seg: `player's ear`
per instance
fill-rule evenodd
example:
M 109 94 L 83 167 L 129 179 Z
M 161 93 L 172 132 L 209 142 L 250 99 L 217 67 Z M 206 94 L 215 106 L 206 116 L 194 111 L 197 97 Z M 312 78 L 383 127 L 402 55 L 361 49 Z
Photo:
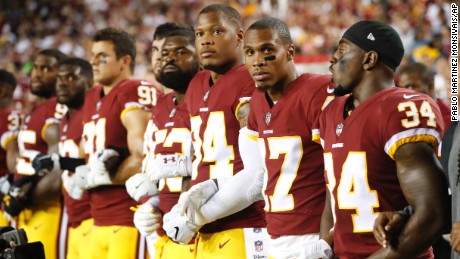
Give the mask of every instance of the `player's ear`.
M 124 64 L 128 67 L 130 67 L 131 62 L 133 62 L 133 61 L 130 55 L 126 55 L 121 58 L 123 63 Z
M 369 51 L 364 54 L 363 61 L 363 67 L 365 70 L 369 70 L 375 67 L 377 63 L 378 59 L 378 53 L 374 51 Z
M 289 44 L 288 46 L 287 53 L 287 60 L 290 61 L 294 59 L 295 53 L 295 46 L 293 44 Z
M 243 30 L 241 29 L 239 29 L 237 35 L 237 46 L 239 46 L 243 44 L 244 34 Z

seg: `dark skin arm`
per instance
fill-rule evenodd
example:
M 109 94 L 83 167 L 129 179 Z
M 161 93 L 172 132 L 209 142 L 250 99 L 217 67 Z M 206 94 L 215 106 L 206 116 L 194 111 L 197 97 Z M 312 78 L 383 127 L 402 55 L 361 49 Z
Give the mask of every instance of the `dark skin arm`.
M 33 190 L 31 202 L 35 205 L 58 201 L 60 197 L 62 190 L 61 170 L 53 170 L 46 173 L 39 181 Z M 59 124 L 52 124 L 45 129 L 44 135 L 44 139 L 48 145 L 48 154 L 58 153 L 59 129 Z
M 6 157 L 7 161 L 7 165 L 9 172 L 13 173 L 15 172 L 15 168 L 19 154 L 18 144 L 17 139 L 13 139 L 8 142 L 6 149 L 7 156 Z
M 333 216 L 331 207 L 330 194 L 329 190 L 326 190 L 326 197 L 325 204 L 322 215 L 321 219 L 320 234 L 320 238 L 323 239 L 332 247 L 333 241 L 333 231 L 330 231 L 334 225 L 333 218 Z
M 395 160 L 397 168 L 397 172 L 401 188 L 407 201 L 412 207 L 414 211 L 413 215 L 408 219 L 407 223 L 402 229 L 399 235 L 389 247 L 383 248 L 375 253 L 370 258 L 409 258 L 421 253 L 434 243 L 449 222 L 447 184 L 439 162 L 433 149 L 429 144 L 422 142 L 409 143 L 399 147 L 395 154 Z

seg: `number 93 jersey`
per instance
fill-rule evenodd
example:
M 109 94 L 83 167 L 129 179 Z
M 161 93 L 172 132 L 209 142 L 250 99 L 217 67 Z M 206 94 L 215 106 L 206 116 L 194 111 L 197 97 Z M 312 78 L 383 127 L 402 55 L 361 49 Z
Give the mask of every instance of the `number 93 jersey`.
M 206 70 L 198 72 L 190 83 L 186 96 L 187 108 L 191 117 L 192 140 L 194 145 L 195 157 L 193 164 L 191 186 L 210 179 L 230 177 L 242 170 L 243 166 L 238 147 L 238 139 L 240 126 L 236 113 L 241 105 L 248 102 L 255 89 L 255 85 L 245 65 L 240 65 L 225 73 L 214 85 L 210 86 L 211 74 Z M 235 228 L 256 227 L 265 227 L 262 204 L 258 202 L 239 212 L 201 227 L 200 232 L 211 233 Z
M 104 96 L 102 85 L 95 86 L 86 94 L 82 117 L 84 126 L 83 131 L 84 149 L 87 161 L 97 151 L 112 147 L 128 149 L 127 135 L 127 131 L 122 122 L 123 116 L 129 116 L 128 112 L 135 109 L 139 109 L 150 110 L 152 106 L 156 104 L 159 93 L 151 83 L 141 80 L 125 80 L 114 86 L 108 94 Z M 92 215 L 97 226 L 119 225 L 126 226 L 133 226 L 132 217 L 129 207 L 136 204 L 134 200 L 130 198 L 124 185 L 111 185 L 98 187 L 90 190 L 90 200 Z
M 397 149 L 404 144 L 414 142 L 425 142 L 433 146 L 434 150 L 439 145 L 443 129 L 442 117 L 438 107 L 434 101 L 426 95 L 409 90 L 393 87 L 379 92 L 357 107 L 348 117 L 344 120 L 344 108 L 351 97 L 346 96 L 335 99 L 325 110 L 321 116 L 320 123 L 321 136 L 324 149 L 325 175 L 327 186 L 331 194 L 331 206 L 335 215 L 334 238 L 334 252 L 341 258 L 364 258 L 381 248 L 372 234 L 374 221 L 380 211 L 394 211 L 403 209 L 407 203 L 399 184 L 394 156 Z

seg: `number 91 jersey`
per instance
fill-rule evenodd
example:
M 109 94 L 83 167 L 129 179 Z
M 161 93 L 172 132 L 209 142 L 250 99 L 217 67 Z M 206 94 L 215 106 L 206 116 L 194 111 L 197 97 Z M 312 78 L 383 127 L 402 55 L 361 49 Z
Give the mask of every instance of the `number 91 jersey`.
M 92 88 L 86 95 L 83 110 L 83 133 L 84 149 L 87 161 L 97 151 L 112 147 L 124 149 L 128 149 L 127 135 L 127 131 L 122 122 L 123 116 L 129 116 L 128 112 L 135 109 L 141 109 L 150 110 L 152 106 L 156 104 L 157 98 L 159 95 L 158 91 L 148 82 L 140 80 L 124 80 L 114 87 L 107 95 L 103 96 L 103 88 L 99 85 Z M 93 217 L 96 225 L 101 226 L 114 225 L 133 226 L 132 215 L 128 208 L 137 204 L 129 196 L 124 185 L 111 185 L 98 187 L 90 190 L 90 202 Z
M 436 148 L 440 141 L 443 129 L 442 116 L 436 103 L 429 96 L 406 89 L 396 88 L 390 88 L 379 92 L 357 107 L 348 117 L 344 120 L 344 108 L 351 97 L 344 97 L 336 98 L 324 111 L 320 119 L 320 133 L 324 150 L 325 174 L 327 186 L 331 194 L 331 207 L 335 215 L 334 238 L 334 253 L 341 258 L 365 258 L 381 248 L 372 234 L 374 221 L 380 211 L 394 211 L 403 209 L 407 203 L 399 184 L 394 156 L 397 149 L 404 144 L 412 142 L 425 142 Z

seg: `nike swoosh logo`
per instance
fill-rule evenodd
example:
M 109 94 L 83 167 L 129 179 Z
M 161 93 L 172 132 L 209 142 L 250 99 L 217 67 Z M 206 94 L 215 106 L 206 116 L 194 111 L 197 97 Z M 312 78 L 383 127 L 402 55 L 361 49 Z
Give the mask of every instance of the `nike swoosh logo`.
M 134 189 L 138 189 L 142 184 L 142 182 L 140 183 L 134 187 L 136 188 Z
M 193 253 L 194 251 L 194 249 L 193 248 L 189 248 L 190 253 Z
M 116 234 L 118 232 L 120 232 L 118 231 L 122 229 L 122 227 L 120 227 L 118 228 L 113 230 L 113 234 Z
M 179 231 L 179 226 L 178 228 L 177 226 L 173 228 L 176 230 L 175 237 L 174 239 L 177 240 L 177 238 Z
M 329 94 L 334 92 L 334 88 L 327 88 L 327 93 L 329 93 Z
M 417 94 L 409 95 L 404 94 L 403 97 L 405 99 L 409 99 L 420 95 Z
M 40 228 L 43 224 L 38 225 L 34 226 L 34 230 L 36 230 Z
M 82 233 L 83 238 L 84 237 L 91 233 L 91 230 L 88 231 L 84 233 Z
M 219 243 L 219 249 L 222 249 L 230 240 L 229 238 L 227 241 L 223 243 L 224 244 Z

